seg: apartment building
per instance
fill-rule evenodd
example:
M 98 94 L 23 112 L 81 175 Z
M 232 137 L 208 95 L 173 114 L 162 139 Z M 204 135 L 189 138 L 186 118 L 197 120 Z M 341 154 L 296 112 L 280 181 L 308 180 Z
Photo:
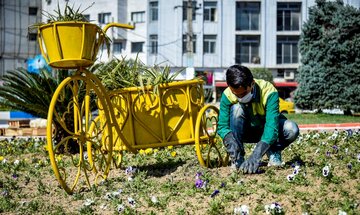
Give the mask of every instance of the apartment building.
M 28 57 L 32 59 L 35 55 L 40 53 L 39 47 L 37 43 L 37 34 L 33 32 L 29 33 L 28 30 L 28 26 L 41 21 L 41 0 L 0 0 L 0 78 L 8 70 L 12 70 L 18 67 L 26 67 Z
M 104 49 L 99 54 L 99 60 L 105 60 L 112 57 L 138 58 L 147 65 L 159 64 L 170 65 L 175 70 L 191 67 L 195 74 L 206 75 L 210 86 L 224 86 L 224 72 L 226 68 L 234 64 L 242 64 L 251 68 L 266 68 L 272 71 L 276 83 L 284 83 L 296 87 L 295 79 L 301 56 L 299 55 L 298 44 L 302 25 L 309 17 L 309 7 L 315 5 L 315 0 L 198 0 L 194 1 L 182 0 L 96 0 L 92 1 L 84 0 L 42 0 L 42 9 L 51 13 L 59 6 L 63 9 L 66 3 L 75 8 L 86 9 L 84 13 L 89 20 L 103 27 L 110 22 L 129 23 L 135 26 L 135 30 L 129 30 L 110 28 L 107 33 L 112 40 L 110 57 Z M 11 25 L 13 29 L 23 29 L 32 23 L 37 22 L 39 11 L 34 12 L 34 7 L 41 8 L 38 1 L 1 0 L 1 36 L 0 75 L 8 68 L 15 67 L 22 64 L 26 57 L 18 57 L 9 64 L 10 60 L 3 60 L 10 57 L 21 56 L 23 52 L 30 56 L 39 51 L 34 35 L 27 36 L 25 30 L 5 30 Z M 360 8 L 360 0 L 344 0 L 344 3 Z M 188 75 L 184 71 L 178 79 L 186 79 Z M 187 12 L 191 7 L 192 15 L 189 21 Z M 17 42 L 20 34 L 25 41 Z M 16 8 L 22 8 L 21 15 L 14 15 L 21 10 Z M 42 21 L 47 22 L 47 17 L 43 16 Z M 190 51 L 189 46 L 191 41 L 192 46 Z

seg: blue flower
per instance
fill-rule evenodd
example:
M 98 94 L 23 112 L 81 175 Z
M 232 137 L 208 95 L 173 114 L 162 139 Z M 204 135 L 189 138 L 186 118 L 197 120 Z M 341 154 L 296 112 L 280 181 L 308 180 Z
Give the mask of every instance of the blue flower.
M 202 188 L 204 184 L 203 180 L 199 179 L 197 179 L 196 178 L 195 183 L 196 188 Z
M 212 198 L 219 194 L 219 190 L 215 190 L 211 195 L 211 199 Z

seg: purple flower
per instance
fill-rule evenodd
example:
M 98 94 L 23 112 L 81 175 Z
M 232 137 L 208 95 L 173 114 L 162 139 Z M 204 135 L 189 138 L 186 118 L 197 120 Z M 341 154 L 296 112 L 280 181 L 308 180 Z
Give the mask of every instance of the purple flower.
M 328 150 L 326 153 L 326 156 L 330 157 L 328 156 L 330 156 L 330 152 Z
M 211 199 L 212 198 L 219 194 L 219 190 L 215 190 L 211 195 Z
M 12 178 L 17 179 L 18 177 L 18 176 L 15 172 L 13 175 L 12 173 Z
M 348 163 L 347 166 L 349 170 L 352 170 L 352 164 L 350 163 Z
M 196 188 L 202 188 L 204 184 L 203 180 L 199 179 L 197 179 L 196 178 L 195 183 Z
M 197 172 L 195 176 L 196 179 L 199 179 L 202 175 L 202 173 L 201 172 Z
M 220 186 L 220 188 L 222 188 L 226 186 L 226 183 L 224 182 L 222 182 Z
M 335 145 L 331 148 L 333 148 L 336 154 L 338 151 L 338 146 Z
M 348 129 L 346 130 L 347 136 L 347 137 L 351 137 L 353 134 L 353 133 L 352 129 Z

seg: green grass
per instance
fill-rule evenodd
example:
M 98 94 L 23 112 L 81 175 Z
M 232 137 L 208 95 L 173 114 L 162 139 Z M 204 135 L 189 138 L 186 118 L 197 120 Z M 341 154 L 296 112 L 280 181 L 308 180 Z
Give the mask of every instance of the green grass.
M 358 116 L 347 116 L 343 115 L 325 114 L 288 114 L 285 116 L 289 119 L 294 121 L 299 124 L 313 124 L 332 123 L 345 123 L 360 122 L 360 117 Z

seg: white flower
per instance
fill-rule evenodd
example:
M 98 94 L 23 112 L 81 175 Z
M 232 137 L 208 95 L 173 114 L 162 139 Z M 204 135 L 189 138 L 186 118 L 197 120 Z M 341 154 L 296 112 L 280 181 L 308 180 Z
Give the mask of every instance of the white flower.
M 20 164 L 20 161 L 19 160 L 15 160 L 13 164 L 16 166 Z
M 357 155 L 357 161 L 360 162 L 360 153 L 358 154 Z M 5 159 L 4 158 L 4 160 L 5 160 Z
M 2 161 L 3 164 L 7 163 L 7 159 L 4 158 Z
M 298 174 L 301 169 L 300 170 L 300 166 L 296 165 L 294 168 L 293 174 L 296 175 Z
M 242 179 L 236 182 L 238 183 L 236 184 L 240 185 L 244 184 L 244 180 Z
M 129 175 L 133 174 L 138 170 L 134 167 L 130 166 L 126 168 L 125 173 Z
M 348 152 L 348 148 L 345 148 L 345 153 L 347 156 Z
M 327 177 L 329 174 L 330 170 L 329 166 L 325 166 L 322 170 L 322 172 L 323 176 Z
M 85 151 L 83 156 L 85 161 L 89 160 L 88 159 L 88 153 L 86 152 Z
M 347 215 L 347 213 L 345 211 L 339 210 L 338 215 Z
M 265 210 L 266 214 L 272 214 L 270 213 L 279 214 L 283 211 L 281 210 L 283 210 L 279 203 L 275 202 L 273 203 L 269 206 L 270 205 L 265 205 Z
M 242 205 L 239 207 L 235 207 L 234 210 L 234 214 L 237 215 L 246 215 L 250 214 L 249 211 L 249 207 L 246 205 Z
M 287 179 L 290 183 L 291 182 L 295 179 L 295 175 L 293 174 L 289 174 L 291 175 L 287 175 Z
M 132 207 L 134 208 L 136 203 L 134 199 L 130 197 L 128 197 L 128 202 L 131 206 Z
M 151 199 L 151 200 L 153 204 L 157 204 L 158 202 L 158 200 L 156 196 L 152 196 Z
M 133 177 L 131 176 L 130 176 L 126 179 L 129 181 L 133 181 Z
M 317 138 L 321 136 L 319 135 L 321 134 L 317 133 L 313 135 L 313 138 Z
M 107 209 L 107 205 L 106 204 L 102 204 L 101 206 L 100 204 L 100 209 L 104 210 Z
M 108 193 L 105 193 L 104 199 L 109 200 L 113 199 L 112 198 L 112 194 L 110 192 L 106 192 Z
M 111 193 L 113 197 L 117 198 L 118 197 L 119 197 L 122 191 L 120 188 L 118 191 L 115 191 Z
M 89 206 L 93 204 L 94 202 L 94 201 L 90 199 L 86 199 L 83 205 L 85 206 Z
M 120 204 L 118 205 L 117 206 L 117 211 L 120 213 L 124 211 L 125 207 L 121 204 Z

